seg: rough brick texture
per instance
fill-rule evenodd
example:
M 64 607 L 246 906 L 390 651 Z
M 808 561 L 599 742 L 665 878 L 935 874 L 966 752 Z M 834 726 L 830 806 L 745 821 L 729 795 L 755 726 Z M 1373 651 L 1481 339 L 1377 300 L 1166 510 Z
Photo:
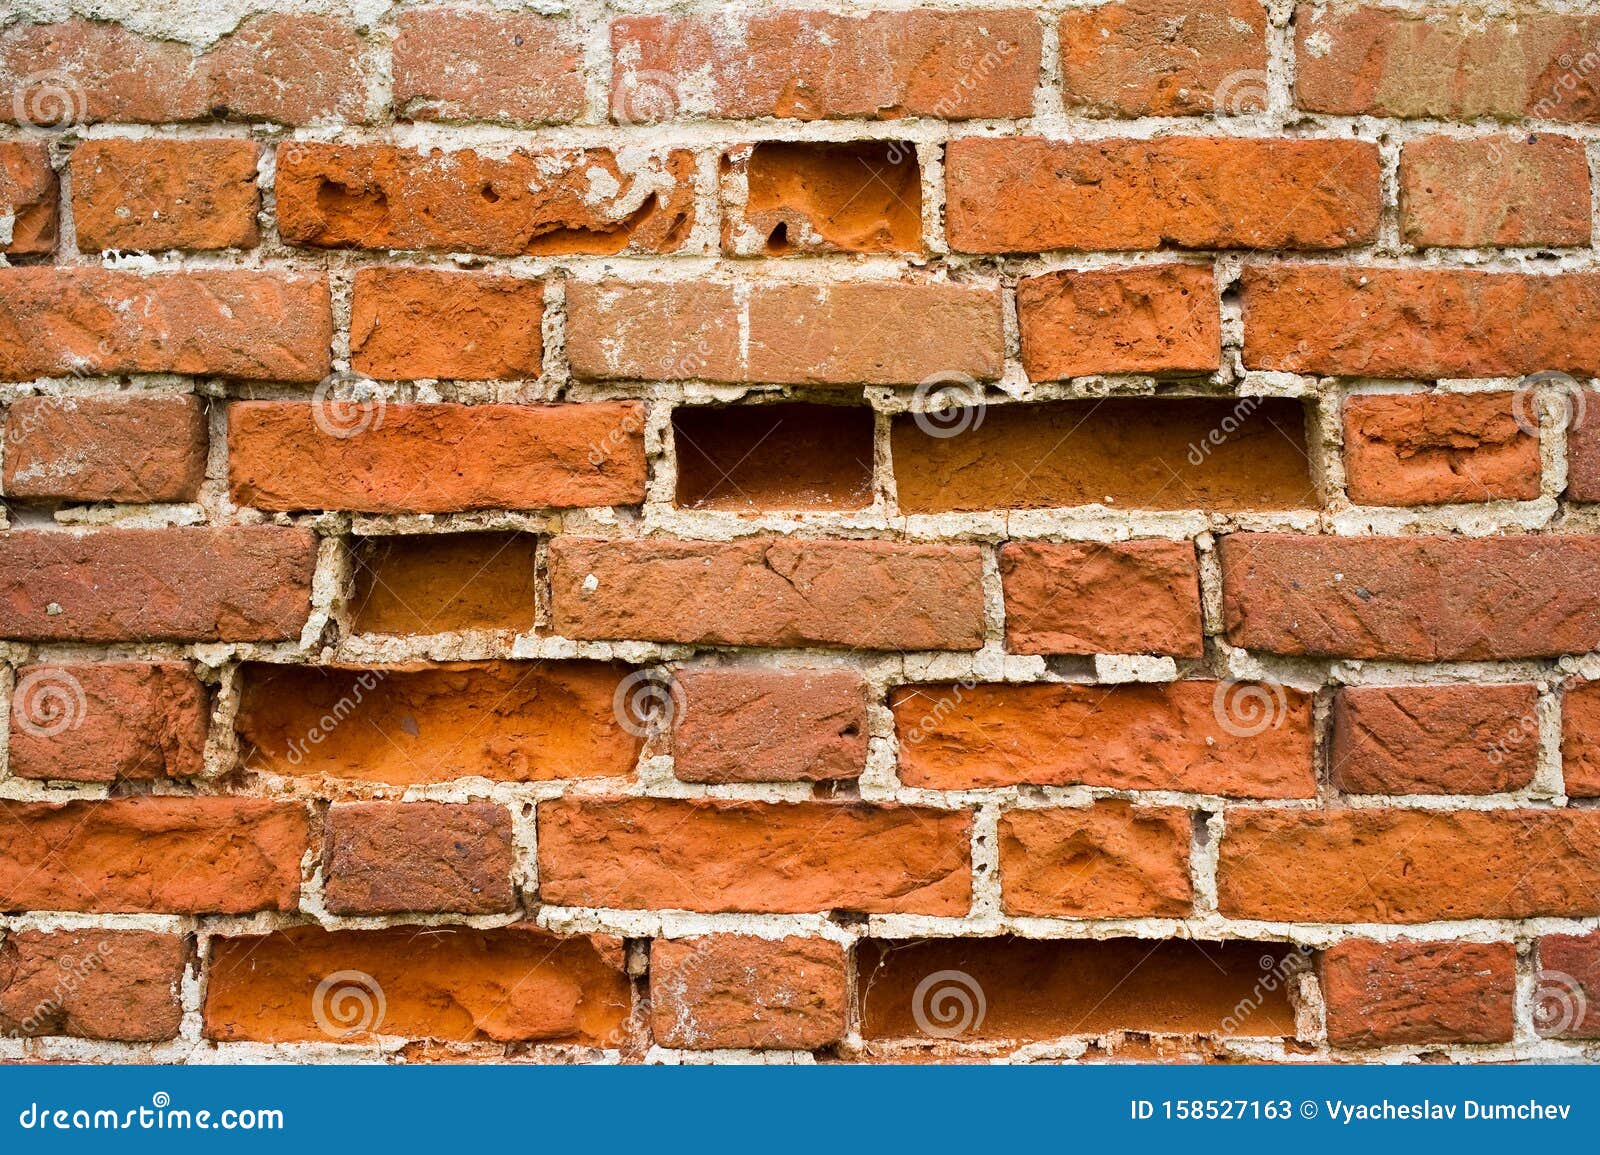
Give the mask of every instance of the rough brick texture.
M 752 1062 L 1588 1063 L 1600 1049 L 1600 282 L 1592 170 L 1600 127 L 1600 15 L 1576 0 L 1462 6 L 1426 0 L 866 0 L 856 3 L 28 0 L 0 16 L 0 1017 L 0 1062 L 747 1063 Z

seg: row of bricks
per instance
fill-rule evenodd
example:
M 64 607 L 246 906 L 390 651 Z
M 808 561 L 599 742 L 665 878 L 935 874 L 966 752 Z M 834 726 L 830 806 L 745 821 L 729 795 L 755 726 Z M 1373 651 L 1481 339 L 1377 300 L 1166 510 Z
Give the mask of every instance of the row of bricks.
M 558 1043 L 626 1047 L 638 1022 L 659 1045 L 688 1049 L 743 1048 L 813 1050 L 836 1047 L 854 1025 L 862 1040 L 1035 1041 L 1121 1030 L 1266 1038 L 1297 1038 L 1295 977 L 1314 973 L 1325 1009 L 1325 1036 L 1336 1048 L 1503 1043 L 1514 1039 L 1518 944 L 1346 940 L 1318 953 L 1271 943 L 1184 943 L 1176 941 L 864 940 L 850 947 L 829 939 L 718 934 L 650 942 L 646 985 L 635 992 L 623 942 L 601 936 L 561 936 L 518 924 L 493 930 L 436 927 L 330 932 L 309 925 L 264 935 L 209 938 L 208 958 L 195 960 L 193 944 L 178 935 L 128 930 L 12 931 L 0 947 L 0 1018 L 15 1038 L 57 1034 L 121 1042 L 176 1039 L 182 1024 L 181 986 L 188 970 L 204 970 L 203 1038 L 219 1041 L 369 1042 L 375 1036 L 471 1043 Z M 1600 990 L 1600 935 L 1544 935 L 1531 949 L 1543 980 L 1534 997 L 1576 1000 L 1576 1008 L 1535 1023 L 1544 1038 L 1600 1038 L 1600 1013 L 1586 993 Z M 956 1026 L 930 1015 L 927 983 L 956 973 L 983 1009 Z M 336 1009 L 333 998 L 351 998 L 354 1006 Z
M 567 640 L 671 642 L 703 646 L 832 647 L 873 651 L 979 650 L 986 642 L 983 546 L 757 536 L 725 542 L 555 536 L 548 545 L 550 630 Z M 1600 536 L 1543 534 L 1482 539 L 1451 536 L 1356 537 L 1240 532 L 1221 537 L 1222 635 L 1231 645 L 1271 654 L 1417 661 L 1500 660 L 1582 654 L 1600 647 L 1600 593 L 1588 578 L 1600 560 Z M 296 638 L 308 621 L 317 539 L 309 530 L 276 526 L 107 530 L 89 532 L 13 530 L 0 536 L 0 638 L 28 641 L 264 641 Z M 1018 542 L 1001 547 L 1009 639 L 1018 651 L 1047 654 L 1202 653 L 1196 550 L 1190 542 L 1137 541 L 1120 543 Z
M 1026 138 L 952 140 L 942 151 L 947 244 L 955 252 L 986 254 L 1061 250 L 1246 249 L 1322 250 L 1371 245 L 1378 240 L 1384 197 L 1379 145 L 1370 141 L 1174 137 L 1066 142 Z M 692 227 L 710 211 L 699 206 L 700 163 L 691 150 L 526 149 L 504 154 L 423 151 L 390 145 L 294 143 L 276 152 L 276 221 L 281 240 L 299 246 L 526 255 L 698 252 Z M 721 157 L 722 251 L 731 256 L 850 252 L 924 253 L 923 176 L 916 146 L 901 142 L 745 144 Z M 1475 137 L 1429 136 L 1408 141 L 1400 151 L 1398 201 L 1402 238 L 1416 247 L 1589 246 L 1592 239 L 1590 175 L 1583 141 L 1549 133 Z M 244 139 L 95 139 L 78 146 L 70 159 L 72 215 L 79 251 L 252 249 L 258 242 L 260 145 Z M 17 217 L 7 251 L 26 255 L 53 252 L 57 239 L 58 185 L 44 144 L 0 144 L 0 198 Z
M 579 381 L 695 381 L 833 386 L 915 385 L 937 376 L 997 380 L 1005 369 L 1004 293 L 998 284 L 874 280 L 815 283 L 741 280 L 566 282 L 564 289 L 567 360 Z M 1600 376 L 1600 273 L 1533 274 L 1429 268 L 1264 265 L 1247 267 L 1240 276 L 1245 369 L 1389 379 L 1488 378 L 1545 372 Z M 289 382 L 316 382 L 329 373 L 334 329 L 329 283 L 321 277 L 235 269 L 145 274 L 104 268 L 0 268 L 0 381 L 25 381 L 47 376 L 171 373 Z M 1024 370 L 1040 382 L 1109 372 L 1204 376 L 1222 365 L 1221 307 L 1213 270 L 1206 265 L 1170 264 L 1120 269 L 1056 272 L 1023 280 L 1016 290 Z M 358 373 L 384 379 L 536 379 L 543 368 L 541 325 L 548 304 L 541 281 L 503 275 L 387 268 L 357 274 L 351 321 L 352 362 Z
M 416 787 L 471 777 L 506 783 L 633 776 L 647 735 L 653 756 L 670 752 L 678 780 L 695 783 L 848 782 L 867 772 L 871 710 L 883 707 L 857 673 L 846 669 L 684 665 L 652 679 L 605 662 L 514 663 L 491 661 L 406 669 L 246 665 L 234 727 L 247 769 L 306 780 Z M 942 790 L 1075 785 L 1262 799 L 1314 799 L 1318 794 L 1312 695 L 1268 683 L 1185 680 L 1162 684 L 1097 685 L 1050 683 L 905 684 L 889 691 L 901 785 Z M 1600 797 L 1600 682 L 1573 682 L 1548 706 L 1534 684 L 1345 686 L 1332 693 L 1326 761 L 1329 783 L 1345 793 L 1471 795 L 1527 790 L 1539 777 L 1541 718 L 1558 719 L 1564 792 L 1572 797 Z M 60 783 L 197 778 L 218 772 L 205 763 L 212 706 L 204 685 L 181 663 L 37 663 L 19 668 L 12 702 L 8 773 L 18 778 Z M 338 725 L 359 711 L 361 726 Z
M 510 810 L 493 803 L 351 802 L 329 806 L 316 827 L 307 804 L 231 796 L 150 796 L 53 802 L 9 802 L 0 841 L 0 910 L 102 913 L 234 914 L 314 908 L 317 900 L 303 892 L 302 863 L 321 843 L 320 902 L 338 914 L 505 913 L 518 909 L 517 880 L 529 907 L 751 914 L 863 913 L 965 918 L 975 913 L 975 885 L 992 867 L 974 860 L 975 812 L 922 805 L 819 800 L 790 802 L 581 794 L 521 805 L 536 821 L 535 881 L 519 877 Z M 1228 807 L 1215 854 L 1215 912 L 1226 919 L 1309 924 L 1413 924 L 1480 919 L 1600 917 L 1600 811 L 1589 808 L 1460 809 Z M 1085 807 L 1001 810 L 997 835 L 999 910 L 1010 917 L 1067 919 L 1188 918 L 1203 913 L 1190 856 L 1203 811 L 1106 799 Z
M 1043 56 L 1045 22 L 1057 25 L 1060 70 L 1047 78 L 1067 107 L 1094 115 L 1129 116 L 1253 113 L 1267 106 L 1269 39 L 1266 7 L 1255 0 L 1118 0 L 1061 14 L 985 7 L 981 12 L 883 11 L 851 15 L 799 10 L 768 13 L 625 16 L 609 22 L 609 61 L 592 60 L 598 85 L 610 68 L 610 118 L 623 124 L 674 118 L 1019 118 L 1033 115 Z M 394 115 L 417 119 L 525 124 L 586 120 L 590 59 L 586 32 L 575 19 L 442 6 L 401 10 L 381 27 L 392 36 L 392 56 L 371 60 L 364 35 L 332 18 L 283 14 L 255 16 L 206 52 L 141 37 L 118 25 L 73 21 L 52 25 L 15 24 L 0 35 L 0 116 L 51 124 L 61 113 L 36 93 L 40 73 L 72 88 L 78 119 L 158 122 L 227 117 L 297 123 L 368 118 L 368 88 L 389 72 Z M 1294 11 L 1294 99 L 1298 109 L 1317 113 L 1471 120 L 1486 118 L 1592 122 L 1600 118 L 1593 51 L 1600 18 L 1556 12 L 1468 13 L 1449 7 L 1398 9 L 1350 4 L 1328 7 L 1307 4 Z M 88 66 L 118 60 L 117 70 Z
M 1274 511 L 1324 508 L 1305 431 L 1308 414 L 1298 399 L 1101 399 L 995 407 L 981 416 L 902 414 L 892 417 L 888 458 L 875 455 L 875 413 L 869 408 L 800 403 L 676 409 L 670 418 L 677 508 L 751 511 L 860 510 L 872 507 L 879 487 L 891 483 L 902 515 L 1104 506 L 1123 510 Z M 226 404 L 228 496 L 239 506 L 277 512 L 441 513 L 636 505 L 648 500 L 647 407 L 632 403 L 545 406 L 382 403 L 334 400 L 317 404 L 238 401 Z M 1358 505 L 1399 506 L 1535 499 L 1543 492 L 1538 391 L 1354 395 L 1342 404 L 1344 493 Z M 24 396 L 5 411 L 3 493 L 21 502 L 194 502 L 202 492 L 210 449 L 206 401 L 194 396 L 121 394 Z M 1567 394 L 1566 499 L 1581 502 L 1600 500 L 1600 393 Z M 356 436 L 338 437 L 341 420 L 360 430 Z

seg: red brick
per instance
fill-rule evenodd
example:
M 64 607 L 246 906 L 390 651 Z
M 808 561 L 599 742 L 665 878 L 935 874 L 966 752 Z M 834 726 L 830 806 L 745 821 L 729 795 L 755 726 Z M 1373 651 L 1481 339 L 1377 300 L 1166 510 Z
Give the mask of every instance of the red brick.
M 1228 812 L 1218 868 L 1218 908 L 1226 917 L 1277 921 L 1414 923 L 1482 918 L 1587 917 L 1600 913 L 1600 811 L 1547 809 L 1468 811 L 1360 809 L 1323 811 L 1237 810 Z
M 0 269 L 0 380 L 25 380 L 45 375 L 165 372 L 262 380 L 317 382 L 329 370 L 332 323 L 327 282 L 317 277 L 284 277 L 275 273 L 211 269 L 151 274 L 88 268 L 31 268 Z
M 580 118 L 585 106 L 584 41 L 575 21 L 524 13 L 494 13 L 454 6 L 407 10 L 398 15 L 393 53 L 393 98 L 397 110 L 413 120 L 486 121 L 513 124 L 562 123 Z
M 1326 113 L 1463 120 L 1524 119 L 1590 122 L 1600 119 L 1600 92 L 1584 58 L 1600 32 L 1600 19 L 1532 10 L 1500 14 L 1443 6 L 1403 10 L 1371 6 L 1317 7 L 1302 4 L 1295 19 L 1297 71 L 1296 100 L 1301 108 Z
M 1578 273 L 1542 276 L 1455 269 L 1268 267 L 1247 267 L 1242 277 L 1245 330 L 1244 360 L 1248 368 L 1350 376 L 1399 378 L 1494 377 L 1553 370 L 1588 376 L 1600 371 L 1600 274 Z
M 80 251 L 253 248 L 258 240 L 257 144 L 243 140 L 89 140 L 78 146 L 71 159 L 73 217 Z
M 602 662 L 455 662 L 409 669 L 337 668 L 264 664 L 245 665 L 237 725 L 243 762 L 253 770 L 290 777 L 325 778 L 408 786 L 474 777 L 501 783 L 628 776 L 638 760 L 640 739 L 622 726 L 616 699 L 625 668 Z M 354 715 L 360 724 L 340 724 Z
M 515 277 L 387 267 L 357 271 L 350 319 L 352 368 L 377 379 L 454 378 L 477 379 L 538 378 L 542 370 L 543 286 L 538 282 Z
M 722 247 L 728 255 L 779 256 L 795 253 L 852 252 L 922 252 L 922 177 L 914 145 L 892 141 L 860 142 L 769 142 L 735 148 L 724 155 L 722 168 L 726 197 Z
M 918 10 L 845 15 L 808 11 L 692 16 L 636 16 L 614 20 L 610 30 L 615 61 L 610 99 L 613 119 L 628 124 L 689 117 L 737 118 L 778 117 L 801 119 L 931 117 L 953 119 L 1030 116 L 1041 56 L 1041 30 L 1032 12 L 1004 9 L 961 13 Z
M 1533 1020 L 1536 1029 L 1541 1036 L 1586 1039 L 1600 1038 L 1600 934 L 1583 935 L 1552 935 L 1539 938 L 1533 1005 Z
M 977 649 L 984 641 L 980 554 L 976 547 L 763 537 L 724 542 L 589 539 L 560 536 L 551 543 L 552 628 L 562 636 L 586 639 L 629 639 L 727 645 L 790 646 L 814 645 L 893 650 Z
M 96 929 L 60 931 L 11 930 L 0 948 L 0 1029 L 12 1037 L 63 1035 L 95 1040 L 127 1042 L 152 1042 L 176 1038 L 182 1018 L 179 993 L 187 956 L 186 943 L 179 937 L 151 932 Z
M 510 811 L 493 803 L 373 802 L 335 805 L 328 812 L 325 825 L 324 894 L 328 910 L 337 914 L 390 914 L 412 912 L 500 913 L 516 909 L 512 875 L 515 866 Z
M 1099 113 L 1126 117 L 1257 112 L 1265 107 L 1267 57 L 1265 8 L 1256 0 L 1118 0 L 1091 8 L 1066 11 L 1060 21 L 1061 65 L 1066 103 Z
M 633 402 L 535 405 L 423 403 L 368 406 L 361 413 L 368 427 L 352 436 L 339 436 L 341 412 L 326 417 L 315 402 L 235 402 L 229 406 L 229 482 L 234 501 L 265 510 L 356 509 L 371 512 L 438 512 L 498 508 L 521 509 L 640 504 L 644 499 L 646 475 L 642 406 Z
M 1232 644 L 1272 653 L 1422 661 L 1495 660 L 1586 652 L 1600 644 L 1600 592 L 1588 578 L 1600 563 L 1600 536 L 1538 535 L 1499 538 L 1427 537 L 1317 537 L 1282 534 L 1230 534 L 1221 542 L 1226 630 Z
M 1169 265 L 1087 272 L 1059 272 L 1020 281 L 1017 291 L 1024 368 L 1032 380 L 1051 380 L 1098 373 L 1207 373 L 1220 367 L 1220 316 L 1214 279 L 1210 267 Z
M 50 253 L 55 249 L 58 230 L 58 182 L 44 142 L 0 142 L 0 253 L 19 255 Z
M 1327 1008 L 1327 1034 L 1333 1046 L 1359 1048 L 1409 1044 L 1509 1042 L 1513 1038 L 1516 947 L 1513 943 L 1381 942 L 1350 940 L 1335 944 L 1320 956 L 1320 975 Z
M 209 50 L 198 54 L 182 43 L 143 37 L 117 24 L 75 20 L 49 25 L 15 24 L 0 33 L 0 119 L 52 126 L 100 121 L 159 123 L 224 117 L 298 124 L 363 120 L 367 81 L 360 37 L 348 23 L 328 17 L 270 12 L 247 19 Z
M 677 940 L 658 939 L 652 944 L 650 962 L 652 1034 L 661 1045 L 686 1049 L 753 1048 L 814 1050 L 841 1041 L 846 1029 L 848 976 L 844 949 L 828 940 L 793 937 L 771 940 L 729 934 Z
M 1007 543 L 1000 553 L 1008 648 L 1016 652 L 1054 654 L 1161 653 L 1194 658 L 1203 654 L 1198 568 L 1192 542 L 1137 541 L 1113 543 Z
M 18 398 L 6 412 L 4 489 L 13 498 L 146 503 L 194 501 L 204 480 L 208 442 L 205 405 L 198 397 L 120 394 L 83 397 L 37 396 Z
M 1154 140 L 1049 141 L 1035 138 L 970 138 L 955 139 L 947 148 L 948 234 L 953 250 L 988 253 L 1070 250 L 1142 250 L 1166 247 L 1216 249 L 1330 249 L 1369 243 L 1376 238 L 1381 199 L 1377 145 L 1351 140 L 1253 140 L 1233 138 L 1162 138 Z
M 280 231 L 289 244 L 336 248 L 465 251 L 507 256 L 672 251 L 680 248 L 694 221 L 694 156 L 689 151 L 620 154 L 602 149 L 513 151 L 500 158 L 466 150 L 444 152 L 404 149 L 389 145 L 339 145 L 296 143 L 279 146 L 276 190 Z
M 92 532 L 16 531 L 0 534 L 0 638 L 108 642 L 142 640 L 239 641 L 296 638 L 308 618 L 317 539 L 309 530 L 264 526 L 216 528 L 106 529 Z
M 601 936 L 561 936 L 521 923 L 494 929 L 396 927 L 373 930 L 331 931 L 304 925 L 262 936 L 221 937 L 215 940 L 204 1011 L 206 1037 L 223 1041 L 369 1042 L 378 1035 L 441 1039 L 456 1042 L 547 1042 L 616 1047 L 623 1039 L 632 999 L 620 942 Z
M 1077 809 L 1014 809 L 1001 816 L 999 827 L 999 849 L 1004 909 L 1010 915 L 1103 918 L 1154 916 L 1183 917 L 1190 912 L 1193 900 L 1189 869 L 1191 822 L 1187 811 L 1172 807 L 1134 807 L 1122 801 L 1108 801 Z
M 823 285 L 758 282 L 746 286 L 700 281 L 664 283 L 570 282 L 567 289 L 568 353 L 574 375 L 583 379 L 703 380 L 833 385 L 915 384 L 935 374 L 963 374 L 986 380 L 1000 377 L 1004 359 L 1001 299 L 997 288 L 932 282 L 836 281 Z
M 538 869 L 541 902 L 559 906 L 769 913 L 843 911 L 965 916 L 971 907 L 970 814 L 914 807 L 819 803 L 778 804 L 723 800 L 607 799 L 584 797 L 542 802 L 538 808 Z
M 1405 144 L 1400 163 L 1400 203 L 1405 240 L 1417 246 L 1468 247 L 1500 245 L 1519 246 L 1588 246 L 1591 238 L 1591 190 L 1585 148 L 1581 140 L 1545 134 L 1464 139 L 1442 136 L 1420 138 Z
M 1362 794 L 1478 794 L 1522 789 L 1531 783 L 1538 765 L 1537 688 L 1533 685 L 1471 685 L 1342 687 L 1334 701 L 1330 774 L 1335 785 L 1346 792 Z
M 867 752 L 867 687 L 859 675 L 849 670 L 795 670 L 748 667 L 712 667 L 677 670 L 672 677 L 681 695 L 681 706 L 672 716 L 675 773 L 679 780 L 710 783 L 786 781 L 825 781 L 857 778 L 865 767 Z
M 1564 783 L 1568 794 L 1577 797 L 1600 797 L 1600 682 L 1582 682 L 1573 680 L 1566 683 L 1562 704 L 1562 732 L 1561 747 Z
M 1279 510 L 1318 507 L 1321 503 L 1310 474 L 1303 405 L 1292 399 L 1250 396 L 1198 398 L 1101 397 L 1058 402 L 987 406 L 980 417 L 958 416 L 959 431 L 906 414 L 893 419 L 891 443 L 898 506 L 903 513 L 1055 508 L 1098 504 L 1121 509 Z
M 1560 382 L 1558 378 L 1561 410 L 1563 423 L 1567 429 L 1568 481 L 1566 496 L 1570 501 L 1600 502 L 1600 393 L 1578 388 L 1575 383 Z M 1534 411 L 1530 404 L 1527 411 L 1531 416 Z
M 1168 790 L 1262 798 L 1303 798 L 1315 795 L 1310 696 L 1267 684 L 1182 681 L 1163 685 L 1090 686 L 1058 684 L 911 685 L 898 688 L 891 696 L 900 748 L 900 778 L 906 785 L 937 789 L 974 789 L 1024 784 L 1101 786 L 1126 790 Z
M 292 911 L 299 901 L 302 858 L 307 849 L 308 820 L 302 805 L 233 797 L 140 797 L 114 800 L 7 804 L 8 821 L 0 831 L 0 909 L 239 915 L 257 910 Z
M 1519 397 L 1503 392 L 1458 394 L 1382 394 L 1349 396 L 1344 405 L 1345 463 L 1350 500 L 1373 505 L 1411 505 L 1533 499 L 1539 497 L 1541 470 L 1538 435 L 1524 429 L 1532 406 L 1519 415 Z
M 19 668 L 10 711 L 9 770 L 21 778 L 99 782 L 193 777 L 201 774 L 211 710 L 204 687 L 184 663 L 109 662 L 105 663 L 40 663 Z

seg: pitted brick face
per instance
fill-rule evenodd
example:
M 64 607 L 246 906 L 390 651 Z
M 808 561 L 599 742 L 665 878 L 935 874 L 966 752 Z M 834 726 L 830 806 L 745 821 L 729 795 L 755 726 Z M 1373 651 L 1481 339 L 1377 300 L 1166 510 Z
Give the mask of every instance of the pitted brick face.
M 1483 7 L 1345 0 L 864 0 L 860 3 L 281 3 L 27 4 L 0 27 L 0 1062 L 856 1063 L 861 1062 L 1590 1063 L 1600 1048 L 1600 280 L 1592 167 L 1600 140 L 1600 18 L 1569 0 Z

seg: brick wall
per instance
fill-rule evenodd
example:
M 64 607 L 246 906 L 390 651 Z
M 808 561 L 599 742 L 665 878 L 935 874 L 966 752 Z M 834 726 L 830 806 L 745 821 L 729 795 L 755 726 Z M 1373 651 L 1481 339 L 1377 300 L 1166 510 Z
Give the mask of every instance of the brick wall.
M 6 524 L 0 535 L 0 656 L 10 707 L 0 799 L 0 1059 L 750 1060 L 756 1058 L 1596 1058 L 1600 1025 L 1600 361 L 1591 171 L 1600 155 L 1600 19 L 1559 5 L 1502 17 L 1435 8 L 1208 0 L 816 8 L 575 2 L 553 16 L 467 4 L 255 6 L 241 23 L 213 8 L 0 28 L 0 367 Z

